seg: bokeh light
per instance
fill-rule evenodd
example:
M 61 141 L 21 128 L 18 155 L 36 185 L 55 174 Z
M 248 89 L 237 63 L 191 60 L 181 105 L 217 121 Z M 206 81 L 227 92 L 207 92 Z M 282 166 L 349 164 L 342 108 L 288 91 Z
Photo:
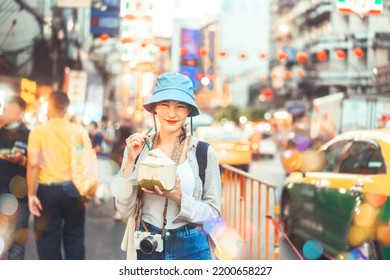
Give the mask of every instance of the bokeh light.
M 34 224 L 35 234 L 36 232 L 35 237 L 37 240 L 40 238 L 40 232 L 41 234 L 44 230 L 45 231 L 49 224 L 52 219 L 52 214 L 46 211 L 41 211 L 41 218 L 34 221 L 36 222 Z
M 0 195 L 0 213 L 5 214 L 3 215 L 11 216 L 15 214 L 17 210 L 18 206 L 18 202 L 15 196 L 11 194 L 6 193 L 2 193 L 4 194 Z
M 217 244 L 220 245 L 216 248 L 215 253 L 218 259 L 223 260 L 231 260 L 235 259 L 238 254 L 239 250 L 239 248 L 237 244 L 236 243 L 232 243 L 227 240 L 224 239 L 224 240 Z
M 347 252 L 340 252 L 336 257 L 335 259 L 338 260 L 348 260 L 349 256 L 349 253 Z
M 3 253 L 5 249 L 5 242 L 3 238 L 3 237 L 0 236 L 0 255 L 3 254 Z
M 282 157 L 282 163 L 285 170 L 289 172 L 299 170 L 303 162 L 303 158 L 301 153 L 299 151 L 292 149 L 290 149 L 283 152 Z
M 226 223 L 222 217 L 215 217 L 207 220 L 203 223 L 203 229 L 206 233 L 210 235 L 214 238 L 216 238 L 224 233 L 226 229 Z
M 326 161 L 326 157 L 325 153 L 316 151 L 311 149 L 308 149 L 302 153 L 302 163 L 300 167 L 301 172 L 314 171 L 320 171 L 323 167 L 324 166 Z
M 11 180 L 9 184 L 9 189 L 10 191 L 16 198 L 21 199 L 27 196 L 27 183 L 25 178 L 21 176 L 14 176 Z
M 377 239 L 382 245 L 386 246 L 390 246 L 390 226 L 384 223 L 379 223 L 377 227 L 376 233 Z
M 133 187 L 132 184 L 122 177 L 114 177 L 111 182 L 110 187 L 111 195 L 118 199 L 124 199 L 129 198 L 133 191 Z
M 120 169 L 119 164 L 112 160 L 98 160 L 98 172 L 99 178 L 102 178 L 106 176 L 112 176 L 116 174 L 119 170 Z
M 358 226 L 353 224 L 349 231 L 348 236 L 349 245 L 352 247 L 356 247 L 366 240 L 369 235 L 370 231 L 370 229 L 371 228 Z
M 323 252 L 323 247 L 321 243 L 317 240 L 309 240 L 305 242 L 303 246 L 303 254 L 305 257 L 306 258 L 311 260 L 318 259 L 322 256 Z
M 360 226 L 365 227 L 369 227 L 373 225 L 375 223 L 377 214 L 376 213 L 376 208 L 371 205 L 367 203 L 363 203 L 359 208 L 359 211 L 354 213 L 354 224 Z
M 8 218 L 4 215 L 0 213 L 0 235 L 1 235 L 5 234 L 9 227 L 9 222 Z
M 377 207 L 381 206 L 386 202 L 388 197 L 384 195 L 377 194 L 372 192 L 368 192 L 364 194 L 364 200 L 368 203 L 375 207 Z
M 119 171 L 120 167 L 115 161 L 106 159 L 98 159 L 97 163 L 98 169 L 99 184 L 96 191 L 95 196 L 96 198 L 101 199 L 104 201 L 108 201 L 112 196 L 111 189 L 111 183 L 114 177 L 117 173 Z M 130 192 L 127 197 L 131 194 Z
M 244 236 L 242 236 L 242 237 L 244 241 L 248 241 L 252 239 L 256 233 L 257 232 L 257 228 L 255 224 L 250 221 L 246 221 L 245 223 L 245 227 Z
M 243 251 L 243 245 L 240 238 L 238 233 L 235 229 L 228 227 L 227 227 L 225 231 L 221 234 L 218 235 L 216 239 L 216 243 L 217 247 L 215 252 L 217 257 L 221 260 L 228 260 L 237 259 L 239 256 Z
M 297 150 L 301 151 L 301 152 L 306 150 L 309 149 L 312 144 L 312 138 L 311 140 L 310 136 L 306 136 L 301 134 L 297 134 L 294 139 L 293 142 L 295 143 Z

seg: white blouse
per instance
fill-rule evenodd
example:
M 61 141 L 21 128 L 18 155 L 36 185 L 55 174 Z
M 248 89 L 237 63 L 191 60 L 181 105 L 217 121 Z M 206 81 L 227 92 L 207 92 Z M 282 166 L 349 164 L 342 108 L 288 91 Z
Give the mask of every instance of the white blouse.
M 157 227 L 161 228 L 163 224 L 163 212 L 166 198 L 156 195 L 151 194 L 143 193 L 143 206 L 141 211 L 143 220 Z M 182 164 L 178 165 L 177 170 L 177 174 L 180 179 L 180 185 L 182 192 L 192 197 L 195 189 L 195 176 L 187 159 Z M 180 206 L 175 203 L 174 201 L 168 200 L 167 219 L 166 229 L 172 229 L 177 228 L 186 224 L 187 223 L 171 223 L 179 214 L 180 210 Z

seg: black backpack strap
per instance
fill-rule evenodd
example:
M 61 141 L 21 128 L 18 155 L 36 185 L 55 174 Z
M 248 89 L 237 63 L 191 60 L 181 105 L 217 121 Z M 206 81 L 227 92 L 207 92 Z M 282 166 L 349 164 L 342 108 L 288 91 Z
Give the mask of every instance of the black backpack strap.
M 202 141 L 198 141 L 196 148 L 196 156 L 199 168 L 199 175 L 202 181 L 202 185 L 204 185 L 205 181 L 205 172 L 207 165 L 207 153 L 208 151 L 209 143 Z

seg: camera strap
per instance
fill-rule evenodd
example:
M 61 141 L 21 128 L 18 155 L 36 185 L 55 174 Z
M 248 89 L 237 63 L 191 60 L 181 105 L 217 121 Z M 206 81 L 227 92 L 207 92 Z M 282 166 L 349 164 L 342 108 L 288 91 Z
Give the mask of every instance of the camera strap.
M 136 220 L 135 226 L 137 231 L 137 225 L 139 225 L 138 220 L 142 225 L 145 230 L 145 231 L 150 232 L 149 231 L 145 223 L 142 218 L 141 212 L 142 204 L 142 198 L 143 194 L 142 190 L 138 187 L 137 196 L 137 200 L 138 200 Z M 175 164 L 178 164 L 183 150 L 184 144 L 184 140 L 180 141 L 179 136 L 176 140 L 175 145 L 171 159 L 177 163 Z M 164 206 L 163 215 L 163 222 L 161 235 L 164 236 L 165 227 L 167 223 L 167 219 L 166 218 L 167 214 L 168 202 L 168 198 L 166 198 Z M 157 144 L 157 142 L 159 137 L 159 133 L 157 133 L 152 142 L 154 148 Z
M 165 226 L 167 223 L 166 215 L 167 215 L 168 202 L 168 198 L 166 198 L 163 213 L 163 223 L 161 235 L 164 236 Z M 142 218 L 140 211 L 142 207 L 142 204 L 140 203 L 139 204 L 136 217 L 136 218 L 142 225 L 145 230 L 145 231 L 149 232 L 149 230 L 146 225 Z M 141 201 L 143 193 L 141 189 L 139 188 L 138 187 L 137 198 L 140 201 Z M 137 225 L 139 225 L 138 221 L 136 221 L 135 225 L 136 229 L 134 230 L 137 230 Z

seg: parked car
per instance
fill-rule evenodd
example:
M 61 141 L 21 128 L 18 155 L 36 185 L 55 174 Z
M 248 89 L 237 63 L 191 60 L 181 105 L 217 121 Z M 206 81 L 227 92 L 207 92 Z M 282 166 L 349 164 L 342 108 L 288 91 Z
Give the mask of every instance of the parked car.
M 271 158 L 271 159 L 275 156 L 277 152 L 277 148 L 276 144 L 270 135 L 264 135 L 260 132 L 256 132 L 251 134 L 248 138 L 250 142 L 250 144 L 252 152 L 252 157 L 255 158 L 263 157 L 266 158 Z
M 287 178 L 283 187 L 281 197 L 281 215 L 284 226 L 284 232 L 289 238 L 296 237 L 304 241 L 315 239 L 321 243 L 325 254 L 338 259 L 350 258 L 355 259 L 390 259 L 390 130 L 381 130 L 354 131 L 341 134 L 326 143 L 303 164 L 305 166 L 303 171 L 292 172 Z
M 228 127 L 218 126 L 212 125 L 214 126 L 206 126 L 197 128 L 196 133 L 195 132 L 196 137 L 209 143 L 214 147 L 218 155 L 218 159 L 220 164 L 227 164 L 241 169 L 245 171 L 249 171 L 249 166 L 251 159 L 251 151 L 249 143 L 243 138 L 243 134 L 240 128 L 234 127 Z
M 194 131 L 199 127 L 204 126 L 210 126 L 213 124 L 214 120 L 214 119 L 210 114 L 204 113 L 199 114 L 199 115 L 192 117 L 192 127 Z M 190 127 L 191 121 L 190 123 L 191 119 L 189 118 L 188 117 L 185 123 L 185 124 Z

